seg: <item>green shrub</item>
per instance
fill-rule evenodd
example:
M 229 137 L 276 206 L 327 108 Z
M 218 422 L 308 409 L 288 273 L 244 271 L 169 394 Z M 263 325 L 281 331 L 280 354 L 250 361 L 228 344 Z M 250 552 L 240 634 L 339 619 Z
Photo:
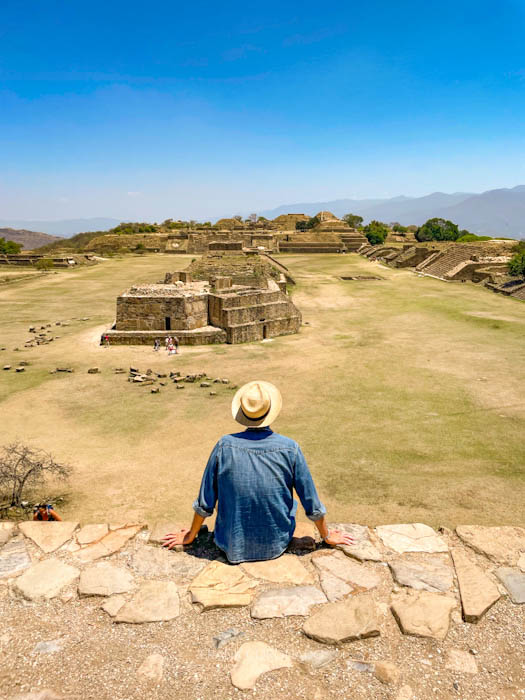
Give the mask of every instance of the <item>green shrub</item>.
M 4 238 L 0 238 L 0 254 L 19 254 L 22 248 L 22 244 L 15 243 L 14 241 L 6 240 Z
M 451 221 L 440 218 L 433 218 L 428 220 L 425 224 L 417 229 L 416 234 L 416 239 L 421 242 L 432 241 L 456 241 L 460 236 L 459 227 Z M 462 231 L 461 233 L 466 233 Z
M 53 260 L 48 258 L 42 258 L 37 261 L 35 265 L 36 269 L 41 270 L 50 270 L 53 268 L 54 264 L 53 265 Z
M 345 221 L 351 228 L 357 228 L 362 225 L 363 217 L 352 213 L 348 213 L 341 218 Z
M 509 263 L 509 271 L 511 275 L 516 276 L 521 276 L 525 277 L 525 249 L 524 251 L 516 253 L 512 258 Z
M 475 242 L 492 240 L 491 236 L 479 236 L 475 234 L 468 232 L 464 234 L 461 231 L 462 235 L 455 242 L 462 243 Z
M 364 227 L 363 231 L 368 240 L 371 245 L 378 245 L 384 243 L 388 234 L 388 227 L 382 222 L 376 220 L 372 220 L 371 222 Z

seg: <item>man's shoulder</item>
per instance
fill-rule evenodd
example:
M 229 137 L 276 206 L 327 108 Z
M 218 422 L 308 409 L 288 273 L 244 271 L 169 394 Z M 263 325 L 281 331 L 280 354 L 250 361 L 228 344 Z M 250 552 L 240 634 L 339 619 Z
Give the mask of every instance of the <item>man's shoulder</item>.
M 225 435 L 221 437 L 217 444 L 219 446 L 233 445 L 237 446 L 250 443 L 253 447 L 257 445 L 270 447 L 274 449 L 276 448 L 287 449 L 295 451 L 298 447 L 298 443 L 294 440 L 288 437 L 272 431 L 254 431 L 249 430 Z

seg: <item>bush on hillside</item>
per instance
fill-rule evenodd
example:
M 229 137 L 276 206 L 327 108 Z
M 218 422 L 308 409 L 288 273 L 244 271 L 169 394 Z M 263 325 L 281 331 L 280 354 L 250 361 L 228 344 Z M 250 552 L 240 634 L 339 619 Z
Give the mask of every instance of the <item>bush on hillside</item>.
M 392 229 L 394 232 L 401 233 L 405 233 L 409 231 L 408 227 L 404 226 L 397 222 L 392 223 Z
M 320 224 L 320 220 L 318 216 L 315 216 L 306 221 L 296 221 L 296 230 L 300 231 L 304 231 L 309 230 L 315 227 Z
M 491 236 L 480 236 L 467 232 L 461 231 L 460 237 L 456 239 L 456 242 L 461 243 L 475 242 L 492 240 Z
M 363 228 L 364 235 L 365 235 L 371 245 L 379 245 L 385 242 L 388 233 L 388 227 L 382 222 L 375 220 L 373 220 Z
M 509 263 L 509 271 L 511 275 L 516 276 L 521 276 L 525 277 L 525 251 L 522 251 L 515 254 L 512 258 Z
M 19 254 L 23 246 L 20 244 L 10 240 L 5 240 L 5 238 L 0 238 L 0 254 Z
M 363 221 L 363 217 L 352 213 L 348 213 L 341 218 L 352 228 L 357 228 L 361 226 Z
M 432 241 L 456 241 L 460 236 L 459 227 L 451 221 L 440 218 L 433 218 L 428 220 L 425 224 L 418 228 L 415 235 L 417 240 L 421 242 Z

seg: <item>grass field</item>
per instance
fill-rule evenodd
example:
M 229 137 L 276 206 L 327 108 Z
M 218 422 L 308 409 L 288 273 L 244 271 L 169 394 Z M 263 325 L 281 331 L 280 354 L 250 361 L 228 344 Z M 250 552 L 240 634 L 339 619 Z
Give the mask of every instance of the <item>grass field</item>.
M 258 377 L 277 383 L 283 394 L 283 412 L 273 428 L 300 441 L 331 520 L 374 524 L 413 521 L 452 526 L 458 523 L 524 524 L 525 490 L 525 305 L 468 284 L 448 284 L 401 270 L 390 270 L 355 256 L 306 255 L 281 257 L 298 283 L 292 294 L 306 321 L 300 334 L 263 343 L 182 349 L 181 356 L 169 357 L 145 347 L 99 347 L 99 335 L 114 319 L 116 295 L 132 283 L 161 280 L 166 271 L 187 267 L 190 257 L 158 255 L 109 260 L 97 266 L 30 277 L 0 286 L 0 362 L 14 366 L 22 359 L 31 362 L 25 373 L 0 372 L 1 445 L 17 438 L 46 449 L 75 466 L 63 515 L 86 522 L 142 518 L 188 520 L 207 457 L 219 435 L 237 429 L 229 411 L 233 390 L 220 384 L 216 398 L 194 384 L 179 392 L 171 382 L 158 396 L 112 372 L 114 367 L 208 372 L 211 377 L 227 377 L 236 385 Z M 29 326 L 51 323 L 58 340 L 38 348 L 23 350 Z M 339 275 L 379 274 L 382 281 L 354 282 L 339 280 Z M 74 374 L 49 374 L 54 367 L 73 366 Z M 87 375 L 88 367 L 99 366 L 100 375 Z M 54 326 L 57 320 L 68 320 L 70 326 Z

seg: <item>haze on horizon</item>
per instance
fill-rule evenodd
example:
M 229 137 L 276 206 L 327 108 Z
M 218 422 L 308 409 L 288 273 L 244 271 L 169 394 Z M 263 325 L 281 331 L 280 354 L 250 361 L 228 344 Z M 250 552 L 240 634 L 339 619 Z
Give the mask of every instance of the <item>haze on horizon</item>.
M 84 4 L 5 0 L 0 9 L 0 219 L 56 219 L 108 216 L 123 220 L 161 220 L 168 217 L 204 219 L 233 213 L 269 209 L 288 202 L 423 195 L 436 191 L 480 191 L 525 183 L 525 5 L 518 0 L 421 3 L 372 0 L 363 7 L 354 3 L 270 2 L 254 9 L 236 1 L 220 6 L 207 0 L 194 7 L 162 1 L 148 8 L 135 0 Z

